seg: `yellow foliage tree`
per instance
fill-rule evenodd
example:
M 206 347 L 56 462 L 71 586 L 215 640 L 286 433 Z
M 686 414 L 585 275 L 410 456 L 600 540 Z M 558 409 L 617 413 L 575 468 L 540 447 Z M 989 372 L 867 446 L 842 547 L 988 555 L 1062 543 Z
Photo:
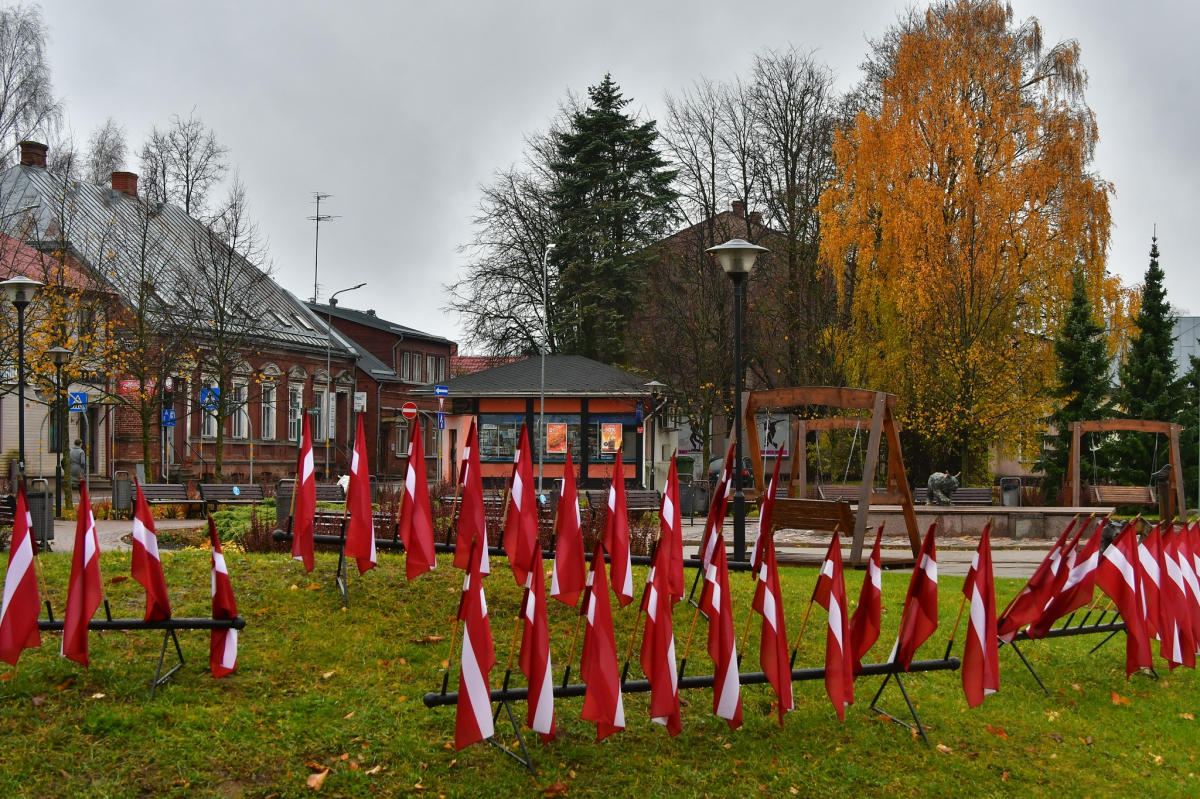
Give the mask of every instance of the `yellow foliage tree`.
M 904 425 L 920 452 L 916 470 L 960 468 L 975 479 L 988 473 L 987 449 L 1030 452 L 1042 439 L 1032 433 L 1047 415 L 1054 368 L 1050 339 L 1070 298 L 1072 267 L 1084 269 L 1097 308 L 1120 318 L 1129 302 L 1117 281 L 1105 273 L 1111 186 L 1091 171 L 1097 128 L 1082 95 L 1086 79 L 1074 40 L 1044 51 L 1037 20 L 1014 24 L 1011 10 L 999 2 L 947 2 L 902 19 L 874 48 L 860 96 L 863 109 L 835 139 L 837 177 L 822 198 L 823 260 L 839 280 L 855 326 L 847 338 L 854 349 L 852 371 L 862 383 L 899 394 Z

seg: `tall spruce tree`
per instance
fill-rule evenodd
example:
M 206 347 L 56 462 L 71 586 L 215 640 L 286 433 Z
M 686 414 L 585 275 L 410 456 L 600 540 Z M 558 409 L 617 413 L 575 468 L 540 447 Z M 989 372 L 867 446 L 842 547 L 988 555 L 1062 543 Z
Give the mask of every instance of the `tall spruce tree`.
M 1083 270 L 1077 268 L 1074 272 L 1072 297 L 1066 318 L 1054 342 L 1054 351 L 1057 359 L 1055 396 L 1061 403 L 1049 420 L 1054 432 L 1047 435 L 1037 468 L 1045 472 L 1048 491 L 1051 497 L 1057 493 L 1067 472 L 1071 434 L 1070 426 L 1072 422 L 1106 418 L 1111 415 L 1110 398 L 1111 389 L 1110 366 L 1104 327 L 1094 315 Z M 1089 450 L 1093 442 L 1084 440 L 1088 457 L 1081 457 L 1081 472 L 1085 481 L 1095 480 L 1102 470 L 1099 453 Z
M 1183 383 L 1178 379 L 1173 350 L 1174 332 L 1174 316 L 1166 297 L 1163 271 L 1159 265 L 1159 252 L 1155 236 L 1150 252 L 1150 263 L 1145 275 L 1139 312 L 1135 322 L 1136 330 L 1120 367 L 1120 386 L 1116 396 L 1124 418 L 1175 422 L 1183 408 Z M 1148 485 L 1151 474 L 1166 463 L 1169 443 L 1164 437 L 1142 433 L 1122 433 L 1116 448 L 1115 478 L 1121 483 Z
M 557 276 L 555 287 L 560 311 L 555 337 L 562 352 L 581 355 L 612 363 L 627 361 L 626 339 L 629 320 L 637 306 L 648 246 L 663 237 L 674 217 L 675 192 L 671 185 L 676 175 L 657 148 L 658 136 L 655 121 L 640 123 L 624 110 L 631 100 L 622 96 L 619 86 L 607 74 L 600 85 L 589 88 L 590 105 L 572 115 L 569 130 L 554 134 L 556 157 L 551 166 L 557 178 L 551 200 L 559 231 L 551 257 Z
M 1183 428 L 1180 438 L 1181 456 L 1183 464 L 1184 484 L 1189 508 L 1200 507 L 1200 441 L 1200 358 L 1189 356 L 1189 370 L 1181 379 L 1183 386 L 1183 394 L 1179 422 Z

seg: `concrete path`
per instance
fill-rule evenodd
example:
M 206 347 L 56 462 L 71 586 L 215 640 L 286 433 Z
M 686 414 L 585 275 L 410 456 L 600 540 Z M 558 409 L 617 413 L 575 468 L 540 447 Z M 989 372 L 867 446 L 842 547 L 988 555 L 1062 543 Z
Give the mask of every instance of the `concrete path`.
M 96 525 L 101 551 L 127 551 L 132 547 L 120 539 L 132 533 L 132 520 L 97 520 Z M 55 521 L 55 538 L 51 545 L 52 552 L 73 552 L 76 527 L 76 521 Z M 203 519 L 160 519 L 155 521 L 156 530 L 183 529 L 203 527 L 206 523 Z

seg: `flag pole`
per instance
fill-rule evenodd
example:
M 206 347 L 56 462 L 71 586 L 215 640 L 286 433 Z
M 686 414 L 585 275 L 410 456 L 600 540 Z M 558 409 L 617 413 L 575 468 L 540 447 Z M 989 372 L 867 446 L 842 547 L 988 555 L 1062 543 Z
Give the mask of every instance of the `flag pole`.
M 47 612 L 49 621 L 54 621 L 48 586 L 43 575 L 40 560 L 40 548 L 34 543 L 35 554 L 34 559 L 35 569 L 40 586 L 43 599 Z
M 458 506 L 460 498 L 461 484 L 460 475 L 456 474 L 455 496 L 450 511 L 449 524 L 447 530 L 447 543 L 452 543 L 457 544 L 457 526 L 458 528 L 457 516 Z M 453 541 L 450 540 L 450 531 L 454 532 Z
M 460 600 L 456 614 L 449 647 L 448 657 L 444 662 L 445 671 L 443 678 L 442 692 L 443 696 L 447 690 L 449 677 L 457 635 L 461 622 L 461 618 L 467 590 L 463 590 L 460 594 Z M 475 554 L 475 548 L 478 544 L 478 536 L 472 544 L 471 557 L 472 561 L 468 565 L 467 580 L 470 581 L 470 567 L 474 562 Z M 484 544 L 486 547 L 486 539 Z
M 648 582 L 644 587 L 643 594 L 643 598 L 639 605 L 631 638 L 622 670 L 621 683 L 624 684 L 626 680 L 639 627 L 646 604 L 646 593 L 648 586 Z M 661 538 L 661 528 L 660 526 L 659 534 L 653 545 L 651 555 L 651 564 L 650 568 L 654 569 L 655 558 Z
M 519 607 L 510 648 L 510 657 L 506 669 L 503 684 L 503 690 L 507 690 L 516 654 L 517 647 L 524 619 L 525 605 L 531 590 L 527 587 L 525 591 Z M 533 575 L 531 572 L 530 576 L 532 579 Z
M 696 604 L 695 611 L 684 653 L 678 673 L 678 678 L 681 679 L 685 671 L 690 651 L 700 612 L 699 604 Z
M 1003 619 L 1009 612 L 1015 603 L 1022 595 L 1024 588 L 1023 586 L 1018 592 L 1016 596 L 1013 597 L 1005 608 L 1004 611 L 998 614 L 997 619 Z M 1072 520 L 1072 525 L 1078 522 L 1081 514 L 1076 514 Z
M 794 668 L 795 663 L 812 606 L 814 603 L 815 599 L 810 599 L 810 603 L 807 607 L 803 618 L 801 627 L 791 654 L 790 665 Z
M 564 689 L 567 685 L 569 680 L 570 672 L 576 648 L 579 630 L 589 602 L 591 597 L 590 585 L 582 597 L 582 601 L 579 605 L 577 617 L 568 658 L 564 672 L 563 683 Z
M 955 641 L 957 630 L 968 599 L 965 594 L 960 602 L 960 606 L 954 627 L 952 629 L 943 660 L 949 659 L 952 647 Z

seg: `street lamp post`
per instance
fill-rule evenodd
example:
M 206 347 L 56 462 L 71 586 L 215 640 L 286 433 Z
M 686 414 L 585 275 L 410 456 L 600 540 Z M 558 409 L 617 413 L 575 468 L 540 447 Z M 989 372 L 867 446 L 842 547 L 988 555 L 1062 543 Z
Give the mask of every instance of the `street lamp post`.
M 56 455 L 55 477 L 56 481 L 55 494 L 55 518 L 62 518 L 62 479 L 63 437 L 64 427 L 62 393 L 62 368 L 69 363 L 73 354 L 71 350 L 61 347 L 55 347 L 46 351 L 55 366 L 56 373 L 55 390 L 55 433 L 54 440 Z
M 734 547 L 733 560 L 746 561 L 745 500 L 742 483 L 742 471 L 743 455 L 741 430 L 743 373 L 741 351 L 741 312 L 743 301 L 745 279 L 749 276 L 758 253 L 769 250 L 740 239 L 733 239 L 721 245 L 710 248 L 706 251 L 714 254 L 722 267 L 733 283 L 734 293 L 734 411 L 735 463 L 733 471 Z
M 537 491 L 540 497 L 543 492 L 544 455 L 547 443 L 545 439 L 546 434 L 545 423 L 545 357 L 550 338 L 548 312 L 548 257 L 551 250 L 556 246 L 552 243 L 548 243 L 544 252 L 542 267 L 543 277 L 543 312 L 544 340 L 541 349 L 541 371 L 539 417 L 539 429 L 537 439 L 539 443 L 538 478 Z
M 329 429 L 332 379 L 331 372 L 332 309 L 336 304 L 336 297 L 341 294 L 364 287 L 365 282 L 352 287 L 340 290 L 331 295 L 328 302 L 327 321 L 327 358 L 325 407 L 321 412 L 325 453 L 324 475 L 325 483 L 329 482 L 329 444 L 330 440 Z
M 25 473 L 25 414 L 24 391 L 25 382 L 24 373 L 24 309 L 34 300 L 38 291 L 44 284 L 23 276 L 19 276 L 0 282 L 6 297 L 16 307 L 18 318 L 18 408 L 19 468 L 22 481 Z
M 656 380 L 652 380 L 644 385 L 651 390 L 651 411 L 644 421 L 650 425 L 650 490 L 657 490 L 655 463 L 657 459 L 656 440 L 657 414 L 658 408 L 659 390 L 666 385 Z

